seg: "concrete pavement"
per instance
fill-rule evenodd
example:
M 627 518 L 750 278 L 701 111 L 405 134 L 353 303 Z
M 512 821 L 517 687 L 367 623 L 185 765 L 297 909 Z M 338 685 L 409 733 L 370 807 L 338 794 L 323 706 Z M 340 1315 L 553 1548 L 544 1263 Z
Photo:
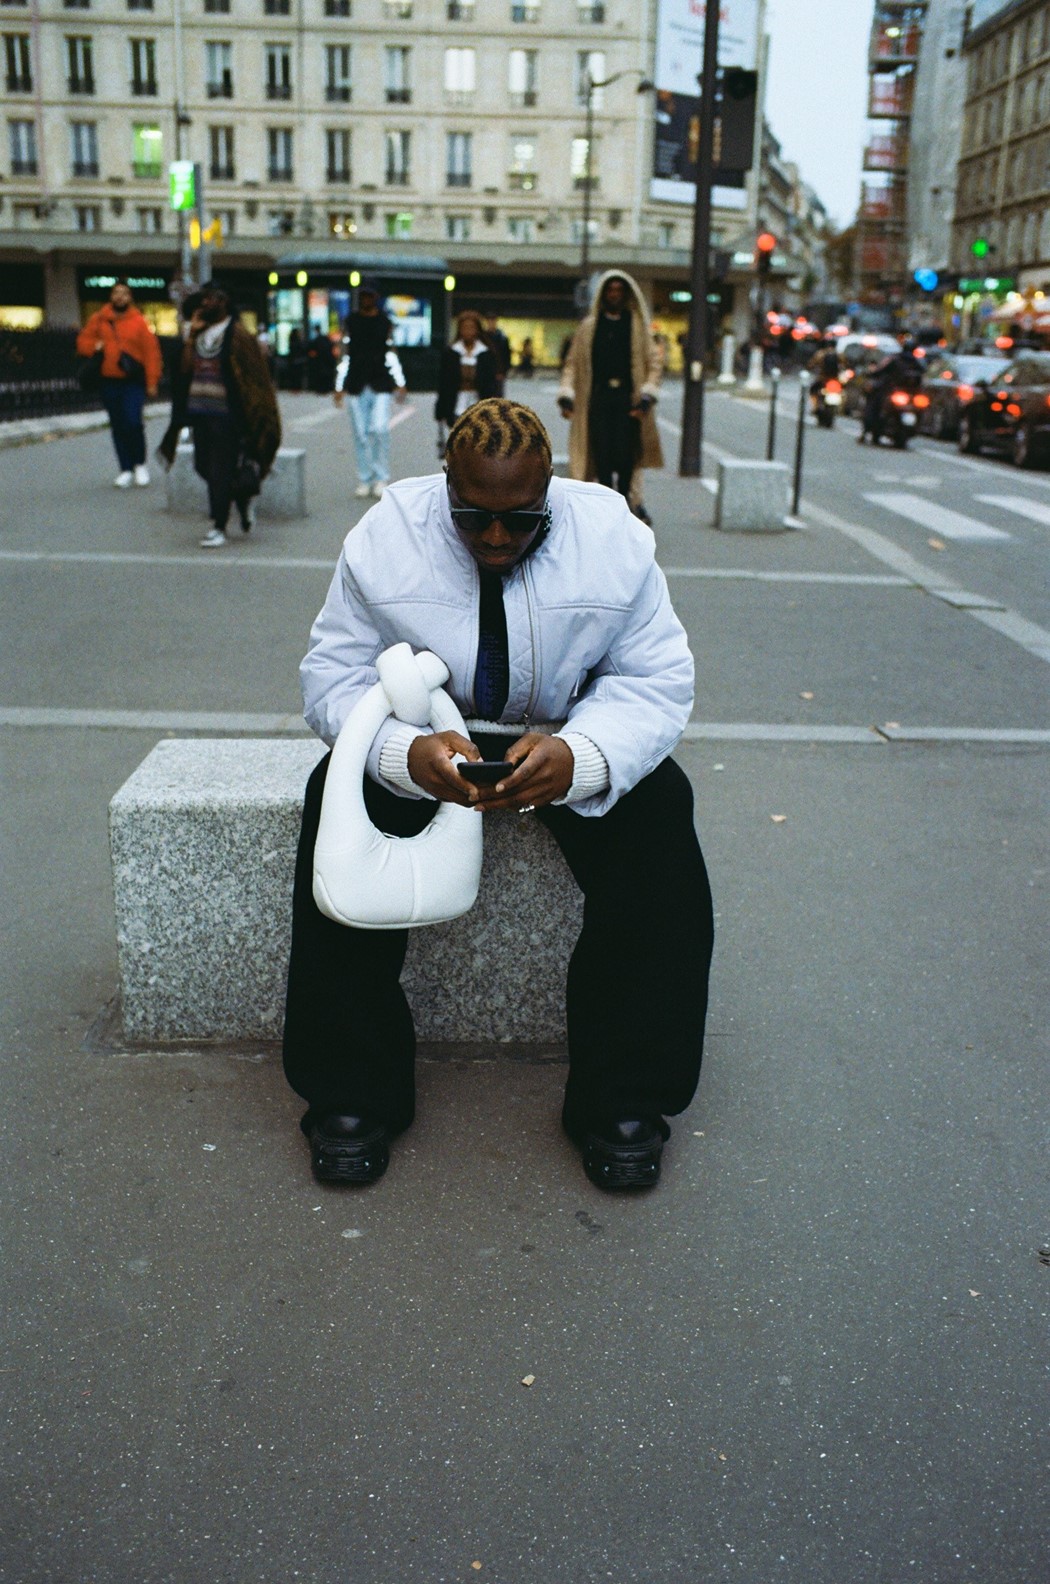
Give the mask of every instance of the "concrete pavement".
M 3 1002 L 6 1448 L 0 1579 L 19 1584 L 234 1584 L 657 1581 L 1036 1584 L 1045 1566 L 1049 1232 L 1045 1101 L 1046 742 L 1018 735 L 1050 729 L 1046 664 L 1029 644 L 922 590 L 947 579 L 1040 626 L 1046 527 L 983 502 L 950 451 L 861 453 L 847 428 L 811 435 L 807 528 L 768 540 L 714 534 L 709 491 L 665 473 L 647 485 L 661 559 L 699 661 L 695 728 L 677 755 L 691 776 L 719 916 L 710 1039 L 698 1100 L 674 1125 L 664 1182 L 650 1198 L 620 1200 L 592 1189 L 557 1125 L 561 1067 L 503 1060 L 420 1064 L 420 1115 L 382 1183 L 361 1194 L 317 1187 L 273 1050 L 131 1052 L 100 1040 L 97 1021 L 116 983 L 105 805 L 161 732 L 196 710 L 217 730 L 297 711 L 295 668 L 355 503 L 346 416 L 306 397 L 283 399 L 290 443 L 308 446 L 311 518 L 269 527 L 211 558 L 195 547 L 201 524 L 164 514 L 161 490 L 114 492 L 108 439 L 95 433 L 4 454 L 2 732 L 5 982 Z M 896 488 L 889 471 L 951 510 L 1002 526 L 1011 539 L 953 542 L 864 497 Z M 761 454 L 761 419 L 730 398 L 710 400 L 708 439 L 738 454 Z M 393 436 L 400 475 L 435 466 L 428 402 L 417 397 Z M 983 459 L 980 493 L 1039 501 L 1045 484 Z M 958 736 L 904 743 L 870 730 L 893 722 Z M 551 386 L 522 387 L 558 435 Z M 892 552 L 932 571 L 925 585 L 879 559 Z M 673 444 L 675 392 L 661 408 Z M 868 545 L 827 518 L 879 536 Z

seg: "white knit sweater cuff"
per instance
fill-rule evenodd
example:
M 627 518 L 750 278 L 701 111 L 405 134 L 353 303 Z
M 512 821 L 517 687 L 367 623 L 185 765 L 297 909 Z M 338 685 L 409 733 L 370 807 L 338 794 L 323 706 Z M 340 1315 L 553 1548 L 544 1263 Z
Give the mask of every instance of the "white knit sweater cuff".
M 574 762 L 573 780 L 568 791 L 563 798 L 554 800 L 556 805 L 573 803 L 604 792 L 608 789 L 610 780 L 608 763 L 601 751 L 591 739 L 580 733 L 566 731 L 556 734 L 570 747 Z
M 380 753 L 379 768 L 381 777 L 406 794 L 434 801 L 431 795 L 413 781 L 408 768 L 408 754 L 412 744 L 421 733 L 418 728 L 403 723 L 392 730 L 384 742 Z

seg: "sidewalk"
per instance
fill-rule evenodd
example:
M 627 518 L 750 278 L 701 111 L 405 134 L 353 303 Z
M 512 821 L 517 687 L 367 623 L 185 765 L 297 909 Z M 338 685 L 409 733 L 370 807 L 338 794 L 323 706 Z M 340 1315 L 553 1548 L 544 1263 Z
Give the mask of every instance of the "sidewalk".
M 86 412 L 61 414 L 50 417 L 16 420 L 0 423 L 0 449 L 75 435 L 106 427 L 109 421 L 104 410 Z M 145 404 L 144 415 L 147 420 L 168 414 L 171 402 L 154 402 Z

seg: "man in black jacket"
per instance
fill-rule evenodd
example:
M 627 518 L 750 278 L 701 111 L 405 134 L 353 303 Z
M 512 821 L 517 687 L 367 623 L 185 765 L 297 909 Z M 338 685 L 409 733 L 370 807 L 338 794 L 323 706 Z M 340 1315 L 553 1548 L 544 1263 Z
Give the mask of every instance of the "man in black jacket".
M 401 364 L 391 346 L 392 326 L 388 317 L 380 311 L 378 291 L 371 282 L 363 282 L 359 289 L 357 310 L 347 318 L 344 334 L 348 347 L 336 373 L 334 399 L 337 406 L 342 406 L 344 392 L 349 396 L 359 482 L 355 490 L 356 497 L 381 496 L 390 478 L 389 448 L 391 396 L 393 392 L 398 402 L 404 401 L 405 382 Z

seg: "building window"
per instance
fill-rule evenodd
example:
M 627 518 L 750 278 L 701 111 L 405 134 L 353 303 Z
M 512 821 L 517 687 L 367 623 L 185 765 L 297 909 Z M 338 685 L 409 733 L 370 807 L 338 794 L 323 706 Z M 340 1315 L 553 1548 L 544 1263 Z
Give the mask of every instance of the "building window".
M 510 9 L 510 19 L 512 23 L 533 23 L 539 21 L 540 9 L 539 0 L 511 0 Z
M 571 172 L 573 187 L 577 190 L 582 190 L 589 185 L 593 191 L 599 185 L 596 170 L 595 149 L 590 150 L 590 159 L 588 159 L 588 139 L 584 137 L 574 137 L 571 146 Z
M 97 205 L 76 205 L 74 209 L 75 229 L 82 233 L 96 232 L 101 230 L 101 207 Z
M 509 152 L 508 184 L 513 191 L 534 191 L 538 183 L 538 165 L 535 139 L 527 134 L 511 134 Z
M 324 14 L 329 17 L 351 17 L 351 0 L 325 0 Z
M 66 36 L 68 76 L 68 89 L 70 94 L 93 95 L 95 90 L 93 70 L 92 41 L 89 36 Z
M 232 45 L 227 42 L 206 42 L 205 47 L 205 61 L 206 91 L 209 98 L 233 98 L 232 58 Z
M 411 101 L 410 72 L 410 49 L 406 46 L 386 46 L 384 52 L 384 75 L 385 97 L 387 103 L 407 103 Z
M 384 0 L 384 14 L 388 19 L 395 20 L 411 19 L 413 12 L 413 0 Z
M 268 15 L 290 15 L 290 0 L 264 0 L 264 13 Z
M 588 99 L 588 84 L 604 82 L 606 75 L 604 51 L 581 51 L 576 53 L 575 66 L 575 103 L 582 107 L 586 107 Z M 602 110 L 604 97 L 604 88 L 594 87 L 591 91 L 591 103 L 594 110 Z
M 605 21 L 605 5 L 599 0 L 578 0 L 578 22 L 583 23 L 601 23 Z
M 63 8 L 68 9 L 90 9 L 91 0 L 63 0 Z
M 235 140 L 234 127 L 230 125 L 215 125 L 208 128 L 210 159 L 209 172 L 211 180 L 224 181 L 235 181 Z
M 149 235 L 157 235 L 163 232 L 163 212 L 160 207 L 138 207 L 136 211 L 137 217 L 137 226 L 140 234 Z
M 291 128 L 280 127 L 267 129 L 268 164 L 268 176 L 271 181 L 291 181 L 293 177 L 293 132 Z
M 133 38 L 129 40 L 131 84 L 131 92 L 133 96 L 156 96 L 158 91 L 156 75 L 156 48 L 154 39 Z
M 22 230 L 34 228 L 39 224 L 40 218 L 39 210 L 37 204 L 14 203 L 12 209 L 14 230 Z
M 75 121 L 71 123 L 71 154 L 72 176 L 82 178 L 99 176 L 99 168 L 97 126 L 95 122 Z
M 673 222 L 660 222 L 657 228 L 657 244 L 660 249 L 672 249 L 675 244 L 675 226 Z
M 229 13 L 230 9 L 230 0 L 204 0 L 204 11 L 207 13 Z
M 329 234 L 334 237 L 344 239 L 354 236 L 358 230 L 354 214 L 350 212 L 336 212 L 328 214 Z
M 9 138 L 11 174 L 15 176 L 22 175 L 36 175 L 38 170 L 35 122 L 28 120 L 11 120 L 9 124 Z
M 285 209 L 272 210 L 267 211 L 267 234 L 271 236 L 284 236 L 292 234 L 294 227 L 294 216 L 292 211 Z
M 471 234 L 471 219 L 469 215 L 459 214 L 451 214 L 446 216 L 445 227 L 446 239 L 450 241 L 469 241 Z
M 154 7 L 154 0 L 126 0 L 127 8 L 130 11 L 153 11 Z
M 224 209 L 214 211 L 214 218 L 220 222 L 223 241 L 235 235 L 237 215 L 236 210 Z
M 509 216 L 507 221 L 508 239 L 517 243 L 532 243 L 535 239 L 535 222 L 533 216 Z
M 267 43 L 265 47 L 265 59 L 266 97 L 270 100 L 289 100 L 292 96 L 291 61 L 291 46 L 283 43 Z
M 464 132 L 451 132 L 446 135 L 446 185 L 450 187 L 470 187 L 472 182 L 472 134 Z
M 385 132 L 385 180 L 387 185 L 408 185 L 410 169 L 411 133 L 407 130 Z
M 447 0 L 446 13 L 448 20 L 456 21 L 460 20 L 473 21 L 475 14 L 475 0 Z
M 388 213 L 385 218 L 386 237 L 394 239 L 403 239 L 411 237 L 413 215 L 409 212 L 400 212 L 396 213 Z
M 572 221 L 570 229 L 571 241 L 576 244 L 582 243 L 585 229 L 583 220 L 578 218 Z M 600 229 L 597 220 L 591 219 L 587 223 L 586 228 L 589 241 L 593 243 L 600 241 Z
M 4 34 L 4 45 L 6 72 L 6 88 L 9 93 L 30 93 L 33 89 L 30 43 L 30 34 Z
M 326 130 L 326 178 L 329 183 L 349 183 L 351 179 L 351 131 L 345 128 Z
M 472 48 L 446 48 L 444 56 L 444 81 L 446 100 L 454 104 L 466 104 L 473 100 L 476 88 L 476 51 Z
M 162 171 L 163 141 L 160 125 L 150 123 L 134 123 L 132 129 L 132 167 L 134 177 L 144 179 L 159 179 Z
M 533 49 L 513 49 L 509 52 L 508 65 L 508 89 L 511 105 L 515 108 L 535 107 L 538 97 L 538 52 Z
M 352 58 L 350 45 L 326 45 L 325 50 L 326 98 L 328 102 L 350 102 L 352 95 Z

